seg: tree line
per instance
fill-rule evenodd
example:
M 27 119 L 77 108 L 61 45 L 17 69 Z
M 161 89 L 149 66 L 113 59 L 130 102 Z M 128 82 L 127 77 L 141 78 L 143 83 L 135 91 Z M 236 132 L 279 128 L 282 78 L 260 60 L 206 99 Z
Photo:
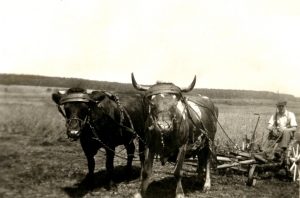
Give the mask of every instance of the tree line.
M 76 87 L 81 87 L 86 89 L 105 90 L 111 91 L 112 90 L 121 93 L 138 93 L 133 87 L 131 83 L 124 83 L 101 81 L 90 80 L 77 78 L 53 77 L 34 75 L 29 75 L 7 74 L 0 74 L 0 84 L 7 85 L 25 85 L 32 86 L 55 87 L 65 88 Z M 214 99 L 233 99 L 242 98 L 253 99 L 257 99 L 278 100 L 278 93 L 266 91 L 239 90 L 225 89 L 202 89 L 195 88 L 188 94 L 195 95 L 199 94 Z M 289 94 L 280 93 L 280 98 L 285 99 L 289 101 L 300 101 L 300 98 Z

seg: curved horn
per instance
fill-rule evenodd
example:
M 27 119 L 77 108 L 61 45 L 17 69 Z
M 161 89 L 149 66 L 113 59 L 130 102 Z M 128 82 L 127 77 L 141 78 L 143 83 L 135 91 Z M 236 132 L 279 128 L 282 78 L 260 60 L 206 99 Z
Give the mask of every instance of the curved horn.
M 196 83 L 196 76 L 195 74 L 193 82 L 187 87 L 185 88 L 181 88 L 182 93 L 183 92 L 187 92 L 191 91 L 194 87 Z
M 149 89 L 149 87 L 145 87 L 138 84 L 137 83 L 134 77 L 134 74 L 132 73 L 131 72 L 132 84 L 136 90 L 141 91 L 145 91 Z

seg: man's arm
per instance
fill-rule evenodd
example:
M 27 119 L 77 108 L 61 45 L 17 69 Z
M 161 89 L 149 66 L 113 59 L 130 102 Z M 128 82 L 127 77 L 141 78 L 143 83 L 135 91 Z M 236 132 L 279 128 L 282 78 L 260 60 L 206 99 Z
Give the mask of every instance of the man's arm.
M 275 126 L 274 125 L 269 123 L 267 127 L 267 128 L 269 131 L 273 131 L 275 128 Z
M 281 132 L 294 132 L 298 129 L 297 128 L 296 126 L 293 126 L 289 128 L 284 127 L 280 127 L 279 130 Z
M 296 119 L 294 113 L 290 112 L 289 111 L 290 121 L 290 127 L 283 127 L 279 128 L 279 131 L 282 132 L 295 132 L 297 129 L 297 124 Z
M 268 123 L 267 129 L 270 131 L 273 131 L 276 127 L 274 125 L 274 117 L 273 119 L 274 115 L 272 115 Z

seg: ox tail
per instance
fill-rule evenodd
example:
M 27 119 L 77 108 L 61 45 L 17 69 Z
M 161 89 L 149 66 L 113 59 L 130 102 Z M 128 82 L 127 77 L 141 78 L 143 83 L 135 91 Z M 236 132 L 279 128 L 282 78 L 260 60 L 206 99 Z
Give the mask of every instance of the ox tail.
M 217 159 L 217 155 L 216 152 L 217 154 L 215 143 L 214 145 L 214 141 L 212 145 L 213 149 L 212 147 L 211 157 L 212 161 L 211 159 L 212 163 L 210 164 L 212 164 L 212 168 L 215 169 L 217 168 L 218 163 Z M 218 122 L 219 112 L 219 111 L 218 107 L 214 106 L 215 112 L 215 116 L 216 122 Z
M 219 111 L 218 107 L 215 107 L 216 115 L 215 117 L 218 118 L 219 116 Z
M 213 142 L 210 140 L 209 139 L 210 143 L 210 153 L 211 163 L 211 167 L 215 170 L 216 170 L 218 163 L 217 159 L 216 148 L 214 142 Z M 218 106 L 217 108 L 214 104 L 214 114 L 212 113 L 216 120 L 216 122 L 218 122 L 219 112 Z
M 213 142 L 212 141 L 209 147 L 210 157 L 211 162 L 211 166 L 215 171 L 216 169 L 218 164 L 217 159 L 216 151 L 216 147 L 215 147 Z M 209 141 L 211 141 L 210 139 Z

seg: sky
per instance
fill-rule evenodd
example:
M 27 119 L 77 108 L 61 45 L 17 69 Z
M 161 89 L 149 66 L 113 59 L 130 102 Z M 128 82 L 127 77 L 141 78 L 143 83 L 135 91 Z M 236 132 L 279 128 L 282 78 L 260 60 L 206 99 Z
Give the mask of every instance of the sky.
M 0 2 L 0 73 L 41 75 L 127 83 L 131 83 L 131 73 L 133 72 L 138 83 L 145 85 L 155 84 L 159 80 L 173 83 L 181 87 L 187 87 L 197 76 L 196 88 L 251 90 L 276 92 L 290 94 L 300 98 L 300 1 L 278 0 L 209 0 L 182 1 L 176 0 L 169 1 L 115 0 L 100 1 L 58 0 L 30 0 L 22 1 L 11 0 Z

